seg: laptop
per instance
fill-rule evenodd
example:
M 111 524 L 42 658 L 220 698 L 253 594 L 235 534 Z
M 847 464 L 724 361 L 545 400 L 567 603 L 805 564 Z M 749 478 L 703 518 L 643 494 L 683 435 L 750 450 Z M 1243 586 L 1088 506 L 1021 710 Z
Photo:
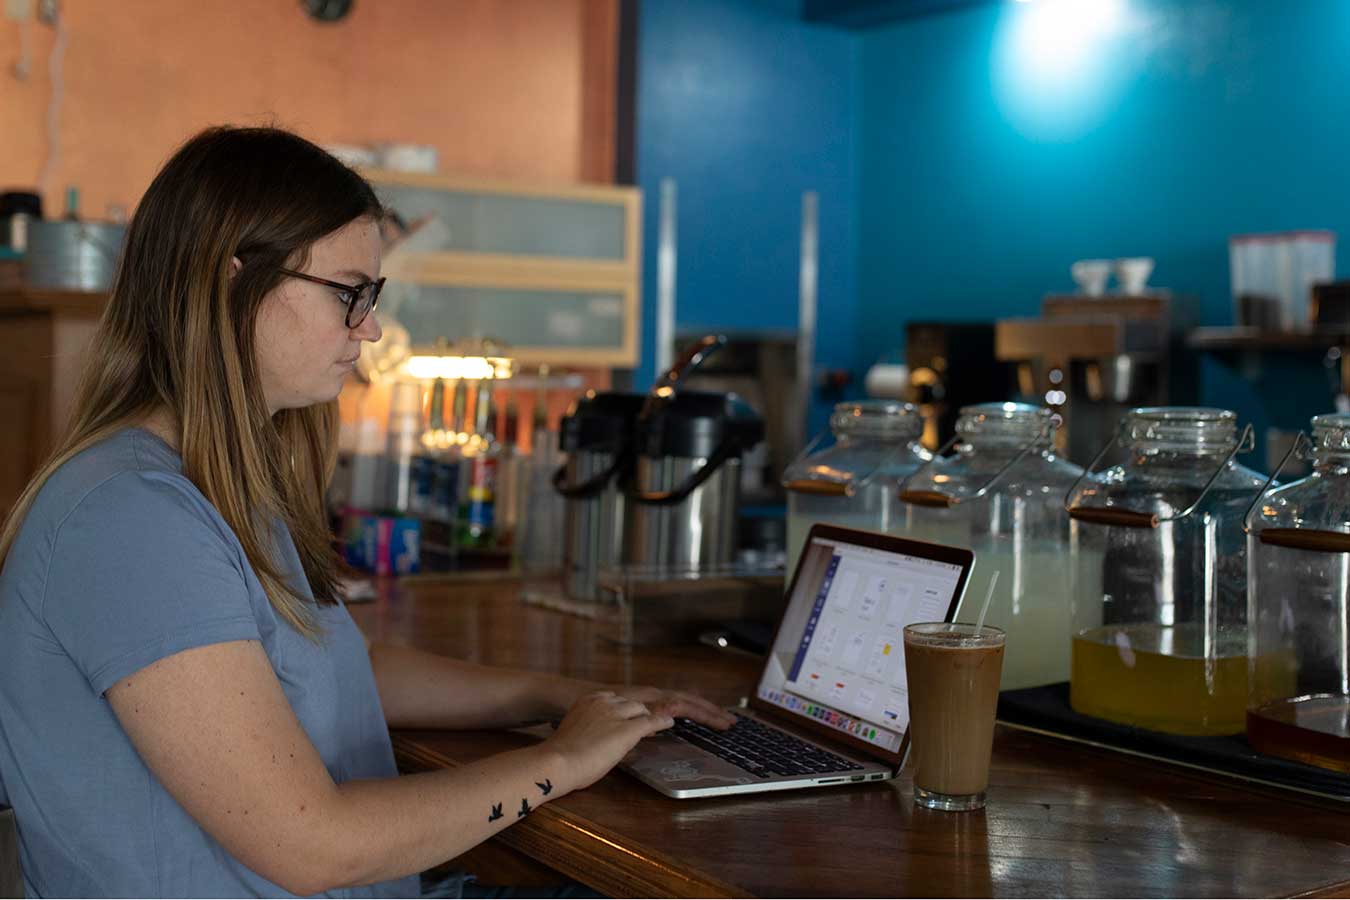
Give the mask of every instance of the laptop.
M 679 799 L 792 789 L 887 779 L 898 773 L 908 748 L 908 697 L 902 631 L 910 623 L 952 620 L 975 562 L 970 550 L 817 523 L 809 532 L 788 590 L 787 602 L 749 707 L 731 710 L 739 719 L 730 731 L 722 732 L 682 719 L 671 729 L 641 741 L 620 766 L 665 795 Z

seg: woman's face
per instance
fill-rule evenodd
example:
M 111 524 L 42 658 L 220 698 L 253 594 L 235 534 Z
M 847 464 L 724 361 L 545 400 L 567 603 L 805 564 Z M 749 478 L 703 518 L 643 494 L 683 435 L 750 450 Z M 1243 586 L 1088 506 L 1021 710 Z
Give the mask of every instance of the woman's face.
M 338 396 L 346 375 L 353 370 L 362 341 L 378 341 L 382 333 L 373 313 L 356 328 L 345 327 L 346 308 L 333 288 L 292 277 L 286 278 L 263 299 L 255 325 L 256 354 L 264 395 L 271 413 L 331 401 Z M 381 241 L 378 224 L 370 217 L 360 218 L 317 241 L 311 248 L 308 264 L 296 270 L 327 280 L 353 285 L 377 279 L 380 274 Z

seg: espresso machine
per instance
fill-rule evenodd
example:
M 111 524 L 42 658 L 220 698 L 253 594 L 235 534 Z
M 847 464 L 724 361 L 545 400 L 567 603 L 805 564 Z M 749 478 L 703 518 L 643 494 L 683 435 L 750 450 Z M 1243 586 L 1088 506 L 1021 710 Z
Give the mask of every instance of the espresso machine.
M 1194 302 L 1163 292 L 1140 295 L 1049 295 L 1043 299 L 1040 318 L 1003 319 L 996 322 L 995 357 L 1015 367 L 1017 399 L 1047 405 L 1064 420 L 1056 435 L 1056 450 L 1080 465 L 1087 465 L 1101 448 L 1124 413 L 1135 406 L 1192 405 L 1199 399 L 1198 358 L 1185 350 L 1184 336 L 1195 320 Z
M 918 407 L 924 423 L 921 441 L 928 449 L 935 450 L 953 435 L 956 420 L 962 407 L 978 403 L 1011 399 L 1012 386 L 1012 366 L 995 358 L 995 325 L 990 322 L 928 322 L 910 322 L 907 327 L 905 359 L 908 369 L 908 387 L 900 398 Z

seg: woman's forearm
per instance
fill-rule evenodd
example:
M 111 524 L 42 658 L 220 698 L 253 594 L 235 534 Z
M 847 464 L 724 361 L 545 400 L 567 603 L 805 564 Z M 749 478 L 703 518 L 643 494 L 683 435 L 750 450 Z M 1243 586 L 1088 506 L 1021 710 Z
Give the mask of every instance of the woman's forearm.
M 391 727 L 463 729 L 512 727 L 527 722 L 560 718 L 578 696 L 598 688 L 596 684 L 557 676 L 485 666 L 397 646 L 377 643 L 370 646 L 370 657 L 387 724 Z
M 312 878 L 301 884 L 301 893 L 318 893 L 335 888 L 369 884 L 428 869 L 460 854 L 528 815 L 531 811 L 573 789 L 562 757 L 546 743 L 491 757 L 453 769 L 422 773 L 390 780 L 346 782 L 338 786 L 327 816 L 322 816 L 323 845 L 331 851 L 315 861 Z

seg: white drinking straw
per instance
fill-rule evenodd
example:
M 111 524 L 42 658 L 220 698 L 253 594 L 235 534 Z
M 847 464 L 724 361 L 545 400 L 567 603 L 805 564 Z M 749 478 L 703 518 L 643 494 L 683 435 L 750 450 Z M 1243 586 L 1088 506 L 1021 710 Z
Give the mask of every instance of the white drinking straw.
M 986 597 L 978 618 L 974 637 L 979 637 L 981 633 L 983 622 L 989 609 L 999 575 L 999 570 L 995 570 L 988 589 Z

